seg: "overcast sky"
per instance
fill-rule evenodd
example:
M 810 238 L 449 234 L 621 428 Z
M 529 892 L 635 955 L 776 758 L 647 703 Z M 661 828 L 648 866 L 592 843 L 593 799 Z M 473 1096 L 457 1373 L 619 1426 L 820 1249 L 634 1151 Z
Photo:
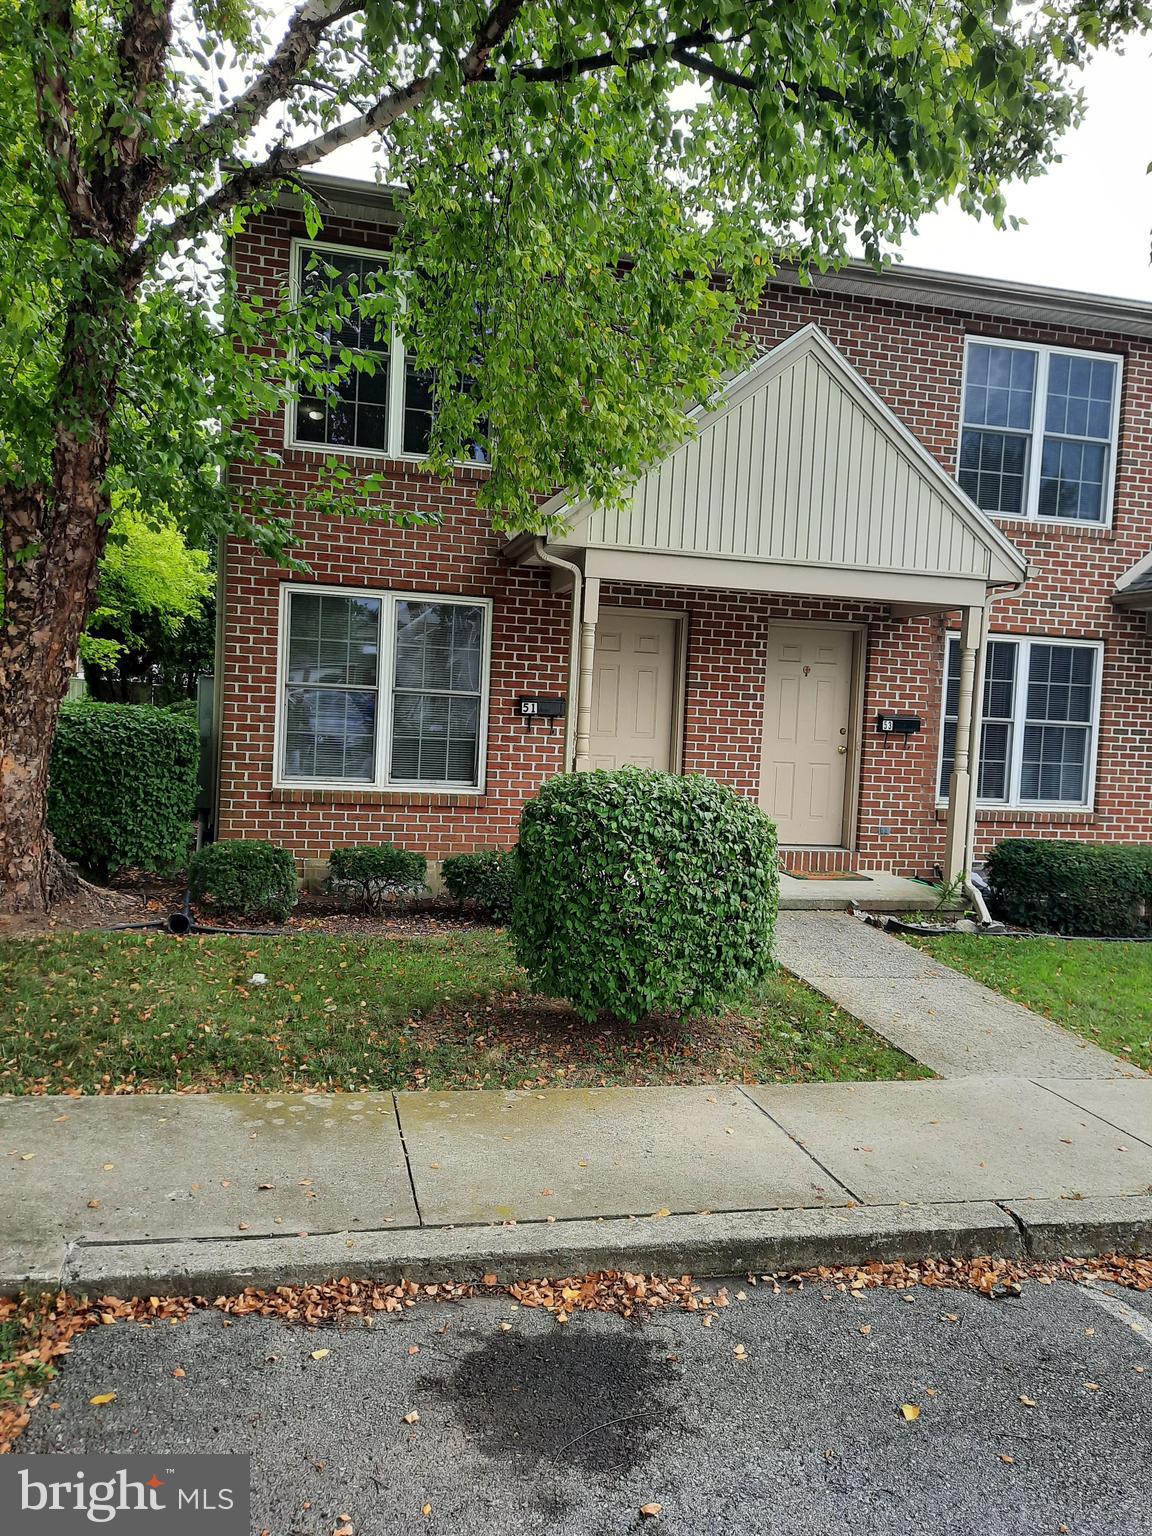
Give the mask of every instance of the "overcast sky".
M 1008 210 L 1028 222 L 1020 231 L 999 230 L 950 206 L 924 220 L 919 233 L 903 246 L 903 259 L 911 265 L 1152 300 L 1152 269 L 1148 260 L 1152 235 L 1152 178 L 1146 172 L 1152 157 L 1152 40 L 1131 43 L 1126 54 L 1099 54 L 1080 77 L 1086 93 L 1088 112 L 1081 127 L 1067 135 L 1061 145 L 1063 160 L 1042 177 L 1011 189 Z M 326 168 L 340 174 L 371 176 L 373 164 L 372 150 L 361 143 L 332 158 Z
M 1043 177 L 1011 189 L 1009 211 L 1029 221 L 1020 231 L 999 231 L 950 207 L 928 218 L 902 251 L 905 262 L 920 266 L 1152 300 L 1152 268 L 1149 264 L 1149 245 L 1152 238 L 1152 178 L 1146 172 L 1152 157 L 1152 43 L 1145 39 L 1130 45 L 1126 55 L 1099 54 L 1082 74 L 1088 110 L 1082 126 L 1067 135 L 1060 147 L 1064 159 Z

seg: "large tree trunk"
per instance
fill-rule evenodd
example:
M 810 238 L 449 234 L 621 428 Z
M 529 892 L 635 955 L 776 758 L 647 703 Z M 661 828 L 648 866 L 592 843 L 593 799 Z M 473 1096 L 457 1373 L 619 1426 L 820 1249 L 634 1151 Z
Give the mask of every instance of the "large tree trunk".
M 0 648 L 0 912 L 42 911 L 67 890 L 67 872 L 53 851 L 46 823 L 49 764 L 60 705 L 76 668 L 80 636 L 94 595 L 108 512 L 104 487 L 107 452 L 107 418 L 97 419 L 84 439 L 63 431 L 57 440 L 52 487 L 7 488 L 0 497 L 4 540 L 4 606 Z

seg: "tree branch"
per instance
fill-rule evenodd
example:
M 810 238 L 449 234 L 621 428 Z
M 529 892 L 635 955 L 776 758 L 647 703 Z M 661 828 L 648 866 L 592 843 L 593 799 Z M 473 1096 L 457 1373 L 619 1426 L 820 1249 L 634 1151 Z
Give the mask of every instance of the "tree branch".
M 285 34 L 257 77 L 229 106 L 179 138 L 174 145 L 174 158 L 203 162 L 220 150 L 241 141 L 273 105 L 283 100 L 297 84 L 301 73 L 314 57 L 327 30 L 334 24 L 363 9 L 363 0 L 303 0 L 292 16 Z
M 384 94 L 364 112 L 298 146 L 277 146 L 261 163 L 234 171 L 211 193 L 167 225 L 155 229 L 134 251 L 131 264 L 140 273 L 160 251 L 198 234 L 220 216 L 276 183 L 281 183 L 340 149 L 388 126 L 420 105 L 442 74 L 442 70 Z M 467 53 L 459 60 L 459 71 L 466 85 L 481 79 L 489 57 L 511 28 L 527 0 L 498 0 L 477 29 Z M 332 6 L 344 0 L 308 0 L 297 16 L 317 4 Z
M 74 110 L 69 79 L 62 60 L 70 55 L 74 38 L 74 22 L 71 0 L 53 0 L 45 7 L 43 51 L 32 69 L 41 137 L 52 165 L 56 183 L 75 235 L 81 238 L 96 237 L 105 242 L 110 242 L 111 230 L 97 202 L 82 163 L 73 127 Z
M 619 65 L 622 57 L 612 50 L 579 57 L 555 65 L 513 66 L 508 71 L 509 77 L 540 83 L 562 83 L 586 74 L 600 71 Z M 663 51 L 670 51 L 674 56 L 678 50 L 704 45 L 719 41 L 709 29 L 699 29 L 676 39 L 663 39 L 631 46 L 623 56 L 624 63 L 631 64 L 645 62 Z M 485 68 L 478 77 L 481 81 L 493 81 L 498 77 L 495 69 Z

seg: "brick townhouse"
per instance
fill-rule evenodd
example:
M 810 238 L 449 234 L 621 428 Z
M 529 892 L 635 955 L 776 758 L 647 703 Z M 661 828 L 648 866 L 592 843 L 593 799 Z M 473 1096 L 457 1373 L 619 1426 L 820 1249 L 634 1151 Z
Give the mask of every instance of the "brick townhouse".
M 1152 304 L 902 268 L 881 274 L 859 265 L 803 286 L 783 271 L 750 321 L 763 352 L 675 449 L 636 484 L 626 510 L 608 513 L 557 498 L 568 531 L 545 538 L 498 536 L 473 503 L 484 465 L 461 466 L 448 485 L 424 470 L 431 399 L 394 336 L 383 368 L 261 424 L 282 467 L 236 470 L 255 494 L 264 476 L 302 494 L 332 452 L 387 471 L 395 506 L 439 513 L 435 528 L 297 516 L 308 577 L 286 573 L 234 538 L 222 553 L 217 703 L 216 835 L 272 838 L 304 861 L 324 859 L 335 844 L 388 838 L 430 857 L 515 841 L 520 806 L 553 773 L 629 762 L 712 775 L 760 803 L 777 822 L 786 862 L 957 877 L 1001 837 L 1036 835 L 1117 841 L 1152 840 Z M 384 258 L 391 212 L 376 187 L 315 176 L 328 213 L 318 240 L 333 263 L 361 271 Z M 305 272 L 312 243 L 289 195 L 235 237 L 231 256 L 243 286 L 273 295 Z

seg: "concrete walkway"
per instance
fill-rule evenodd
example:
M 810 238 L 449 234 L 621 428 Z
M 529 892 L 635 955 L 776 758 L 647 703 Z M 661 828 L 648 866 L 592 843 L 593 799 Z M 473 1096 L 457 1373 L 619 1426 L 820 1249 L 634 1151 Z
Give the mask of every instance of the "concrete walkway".
M 853 917 L 823 912 L 781 911 L 776 932 L 776 951 L 782 965 L 942 1077 L 980 1075 L 1086 1078 L 1144 1077 L 1138 1069 L 896 938 Z
M 0 1099 L 0 1290 L 68 1287 L 100 1293 L 217 1292 L 338 1276 L 440 1278 L 537 1276 L 608 1267 L 719 1274 L 944 1254 L 1038 1256 L 1152 1248 L 1152 1080 L 973 1078 L 928 1082 L 316 1096 L 168 1095 Z

